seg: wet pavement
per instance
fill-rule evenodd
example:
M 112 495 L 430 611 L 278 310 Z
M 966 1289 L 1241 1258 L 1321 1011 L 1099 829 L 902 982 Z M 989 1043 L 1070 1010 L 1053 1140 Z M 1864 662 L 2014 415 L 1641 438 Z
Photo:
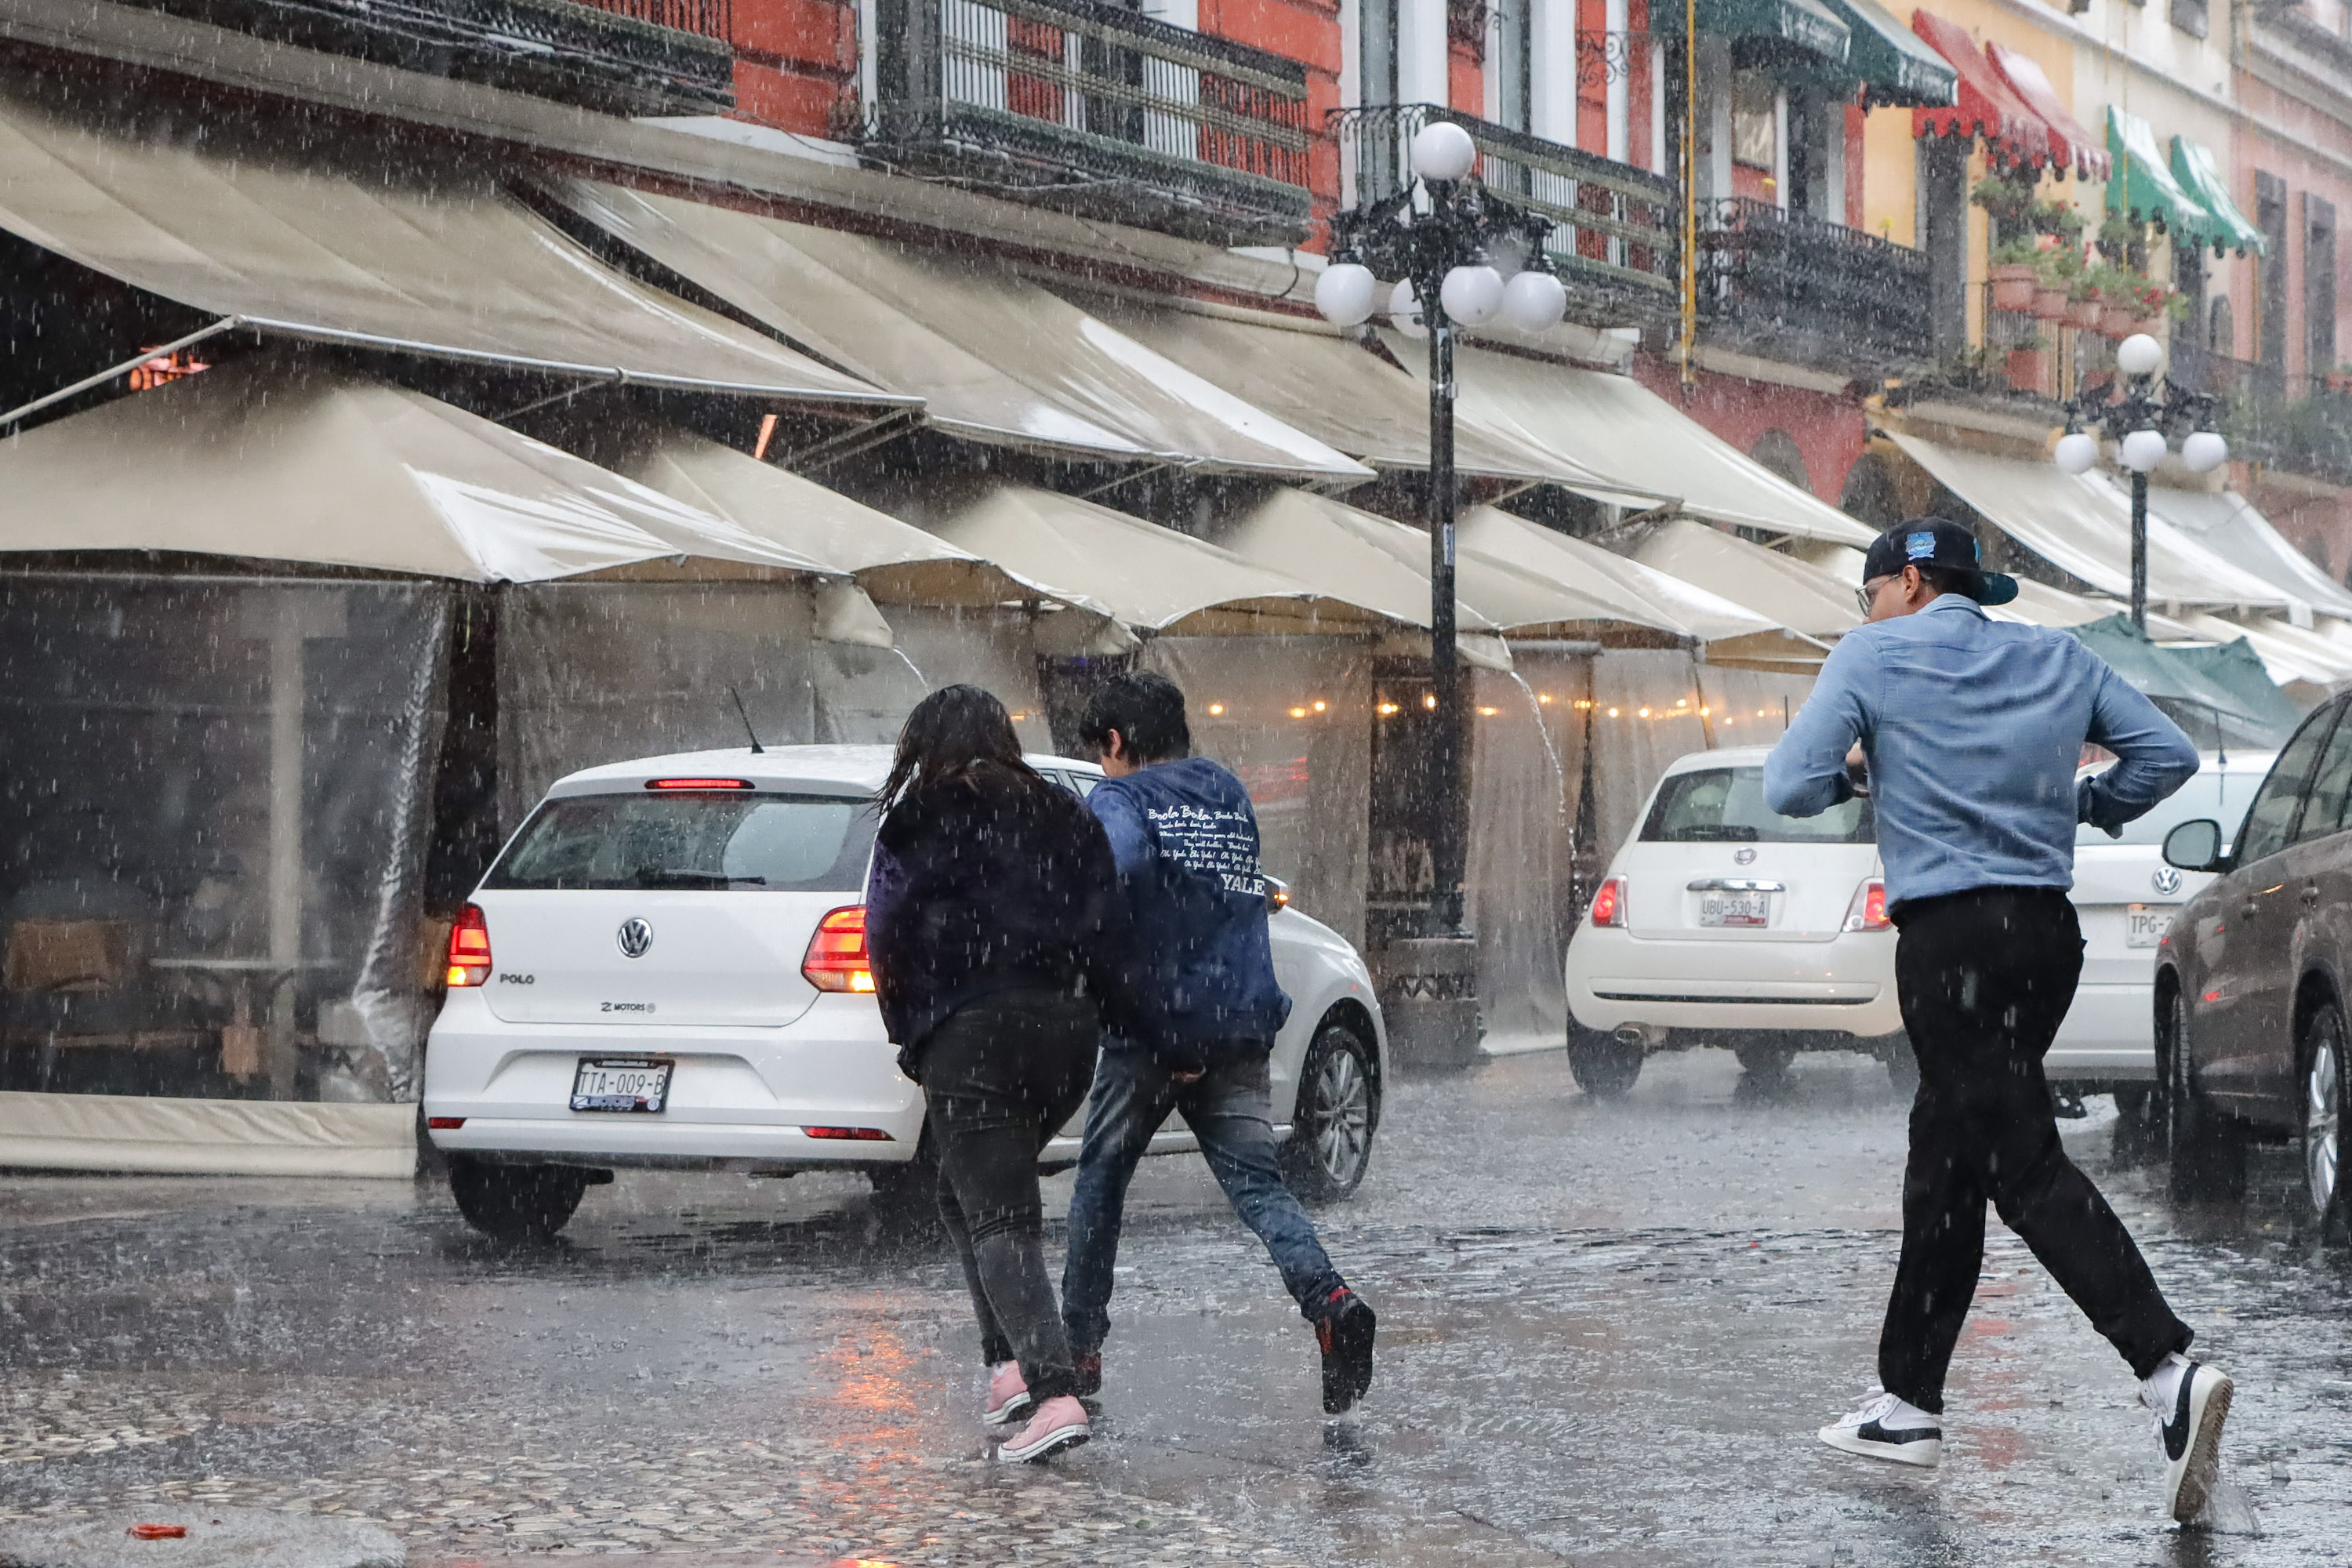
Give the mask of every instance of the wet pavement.
M 1903 1112 L 1879 1068 L 1857 1057 L 1802 1058 L 1786 1091 L 1757 1092 L 1725 1052 L 1656 1060 L 1621 1103 L 1583 1099 L 1557 1052 L 1497 1059 L 1465 1079 L 1396 1088 L 1364 1191 L 1323 1216 L 1331 1252 L 1382 1313 L 1382 1361 L 1364 1411 L 1336 1424 L 1319 1415 L 1311 1338 L 1194 1158 L 1153 1161 L 1138 1182 L 1096 1442 L 1046 1470 L 986 1463 L 968 1306 L 946 1258 L 881 1233 L 858 1180 L 623 1176 L 590 1196 L 560 1247 L 502 1254 L 470 1237 L 439 1189 L 388 1184 L 0 1177 L 0 1518 L 121 1506 L 250 1505 L 376 1519 L 430 1563 L 521 1552 L 683 1551 L 683 1561 L 940 1563 L 2300 1563 L 2340 1561 L 2352 1502 L 2352 1260 L 2318 1253 L 2287 1219 L 2291 1159 L 2267 1152 L 2244 1205 L 2179 1212 L 2150 1171 L 2116 1160 L 2112 1124 L 2074 1124 L 2068 1145 L 2107 1188 L 2208 1356 L 2238 1379 L 2223 1528 L 2173 1531 L 2158 1517 L 2156 1445 L 2127 1371 L 2000 1226 L 1951 1384 L 1945 1467 L 1926 1475 L 1832 1453 L 1811 1436 L 1862 1392 L 1893 1260 Z

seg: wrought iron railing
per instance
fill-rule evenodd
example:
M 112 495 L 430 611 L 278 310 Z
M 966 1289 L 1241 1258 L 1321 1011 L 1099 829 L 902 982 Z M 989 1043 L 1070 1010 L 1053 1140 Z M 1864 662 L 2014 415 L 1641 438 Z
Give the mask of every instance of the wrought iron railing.
M 933 166 L 999 189 L 1233 242 L 1247 238 L 1297 237 L 1307 215 L 1311 131 L 1307 121 L 1306 68 L 1297 61 L 1160 22 L 1098 0 L 883 0 L 877 51 L 879 98 L 866 140 L 875 156 Z
M 1576 64 L 1579 87 L 1588 89 L 1602 88 L 1612 82 L 1625 82 L 1648 75 L 1656 47 L 1655 36 L 1645 30 L 1580 29 L 1576 36 Z
M 1748 198 L 1724 198 L 1702 204 L 1697 223 L 1699 311 L 1717 337 L 1743 336 L 1849 362 L 1925 363 L 1934 357 L 1929 260 L 1924 252 L 1860 230 Z
M 1675 310 L 1678 204 L 1674 182 L 1617 162 L 1431 104 L 1369 106 L 1334 111 L 1330 121 L 1339 146 L 1343 207 L 1369 204 L 1411 185 L 1408 148 L 1414 134 L 1433 120 L 1451 121 L 1467 130 L 1479 153 L 1476 175 L 1491 194 L 1540 215 L 1555 226 L 1544 242 L 1546 252 L 1570 289 L 1571 315 L 1597 325 L 1658 318 Z
M 639 114 L 704 112 L 734 106 L 730 0 L 128 0 L 134 4 L 312 48 L 494 85 L 614 112 Z

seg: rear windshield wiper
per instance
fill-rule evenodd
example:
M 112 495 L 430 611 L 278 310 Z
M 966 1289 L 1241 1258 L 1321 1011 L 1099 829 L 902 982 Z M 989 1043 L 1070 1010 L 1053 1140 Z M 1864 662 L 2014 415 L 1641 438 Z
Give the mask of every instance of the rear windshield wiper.
M 1759 830 L 1753 826 L 1730 825 L 1710 826 L 1691 825 L 1682 827 L 1674 835 L 1677 840 L 1690 842 L 1759 842 Z
M 690 869 L 643 867 L 635 873 L 635 884 L 641 888 L 723 888 L 735 885 L 766 885 L 767 879 L 762 876 L 739 876 Z

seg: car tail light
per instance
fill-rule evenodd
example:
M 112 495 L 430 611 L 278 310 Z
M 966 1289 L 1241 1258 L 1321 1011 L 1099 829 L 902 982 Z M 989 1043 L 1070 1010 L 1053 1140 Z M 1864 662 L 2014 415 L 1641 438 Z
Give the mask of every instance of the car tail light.
M 1851 901 L 1843 924 L 1843 930 L 1850 932 L 1885 931 L 1891 924 L 1887 913 L 1885 885 L 1882 878 L 1871 878 L 1858 887 Z
M 478 905 L 467 904 L 452 930 L 449 941 L 446 984 L 451 989 L 484 985 L 491 973 L 492 955 L 485 916 Z
M 813 1139 L 859 1141 L 894 1141 L 892 1134 L 882 1129 L 864 1127 L 811 1126 L 801 1129 L 806 1136 Z
M 427 1119 L 428 1130 L 461 1130 L 467 1119 L 463 1117 L 435 1116 Z
M 801 970 L 805 977 L 817 990 L 871 994 L 876 988 L 866 945 L 866 909 L 861 905 L 835 909 L 822 919 L 809 943 Z
M 1590 916 L 1591 924 L 1596 927 L 1623 927 L 1626 923 L 1626 878 L 1612 876 L 1601 884 L 1591 903 Z

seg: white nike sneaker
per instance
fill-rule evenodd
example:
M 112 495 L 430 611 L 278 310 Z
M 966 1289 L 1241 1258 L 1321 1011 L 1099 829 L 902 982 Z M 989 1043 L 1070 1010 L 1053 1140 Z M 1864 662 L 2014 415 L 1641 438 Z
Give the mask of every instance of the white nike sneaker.
M 2202 1510 L 2220 1474 L 2220 1439 L 2233 1395 L 2233 1382 L 2221 1372 L 2174 1352 L 2142 1385 L 2142 1401 L 2151 1413 L 2166 1460 L 2164 1486 L 2166 1511 L 2177 1523 L 2191 1522 Z
M 1818 1431 L 1821 1441 L 1843 1451 L 1924 1468 L 1934 1468 L 1940 1464 L 1942 1439 L 1939 1418 L 1873 1384 L 1861 1407 Z

